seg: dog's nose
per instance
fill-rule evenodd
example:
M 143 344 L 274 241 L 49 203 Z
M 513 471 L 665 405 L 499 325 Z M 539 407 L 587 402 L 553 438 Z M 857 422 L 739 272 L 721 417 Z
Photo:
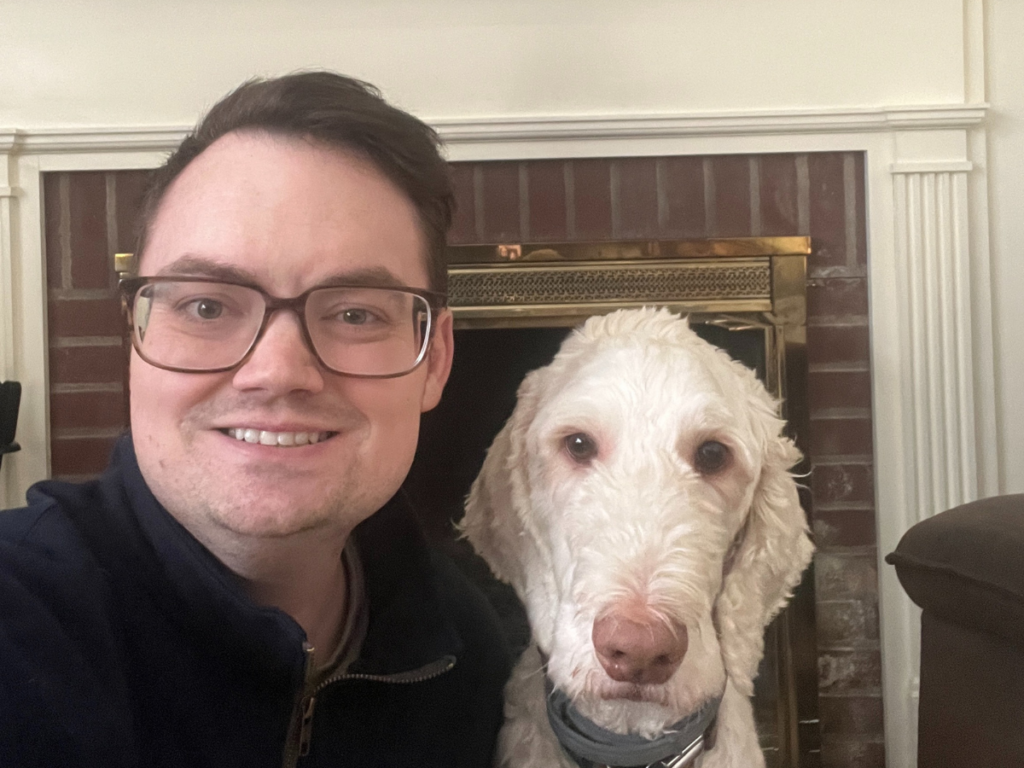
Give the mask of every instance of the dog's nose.
M 616 681 L 651 685 L 664 683 L 676 672 L 688 648 L 688 634 L 685 626 L 670 626 L 655 616 L 627 618 L 612 612 L 593 622 L 592 639 L 599 660 L 609 677 Z

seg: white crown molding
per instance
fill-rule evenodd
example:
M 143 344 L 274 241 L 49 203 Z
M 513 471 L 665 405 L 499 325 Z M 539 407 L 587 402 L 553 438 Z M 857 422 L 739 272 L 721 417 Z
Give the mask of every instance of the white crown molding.
M 11 154 L 32 154 L 139 151 L 172 151 L 181 141 L 190 129 L 183 127 L 136 127 L 116 126 L 112 127 L 82 127 L 21 129 L 10 131 L 0 131 L 0 151 L 6 148 Z
M 852 133 L 960 128 L 975 127 L 985 119 L 988 104 L 952 104 L 947 105 L 844 109 L 766 111 L 762 112 L 730 112 L 706 114 L 586 116 L 560 116 L 427 119 L 448 145 L 459 145 L 498 142 L 567 141 L 669 137 Z M 112 126 L 0 130 L 0 150 L 18 154 L 36 154 L 104 151 L 170 151 L 178 145 L 190 129 L 180 126 Z
M 863 109 L 787 110 L 764 112 L 743 112 L 708 114 L 565 117 L 466 119 L 444 119 L 431 121 L 447 144 L 500 141 L 623 139 L 662 137 L 826 133 L 856 133 L 907 130 L 963 128 L 978 125 L 984 120 L 988 105 L 957 105 Z

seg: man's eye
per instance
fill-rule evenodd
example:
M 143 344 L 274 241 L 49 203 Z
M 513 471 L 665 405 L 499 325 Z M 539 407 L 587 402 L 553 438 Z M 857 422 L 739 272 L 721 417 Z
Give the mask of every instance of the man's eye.
M 352 325 L 363 325 L 371 321 L 372 318 L 371 313 L 364 309 L 355 308 L 343 310 L 339 313 L 339 317 L 342 322 Z
M 210 299 L 197 299 L 192 301 L 187 305 L 187 309 L 198 317 L 205 320 L 211 320 L 219 318 L 223 314 L 224 308 L 223 303 Z
M 713 440 L 707 440 L 697 448 L 694 459 L 694 468 L 703 475 L 713 475 L 725 469 L 731 457 L 730 449 L 720 442 Z
M 596 441 L 589 435 L 582 432 L 567 435 L 563 440 L 563 444 L 567 453 L 576 463 L 583 464 L 588 464 L 593 458 L 597 456 L 598 448 Z
M 324 321 L 344 326 L 360 326 L 377 325 L 388 321 L 387 315 L 374 308 L 359 306 L 342 306 L 326 309 L 322 315 Z

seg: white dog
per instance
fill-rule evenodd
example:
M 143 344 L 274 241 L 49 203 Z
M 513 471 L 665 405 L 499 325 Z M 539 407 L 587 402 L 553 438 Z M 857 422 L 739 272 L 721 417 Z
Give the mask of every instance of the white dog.
M 700 765 L 704 768 L 755 768 L 763 765 L 750 702 L 767 624 L 783 605 L 811 557 L 812 547 L 790 469 L 801 456 L 791 441 L 781 435 L 776 403 L 751 371 L 699 337 L 678 317 L 665 310 L 641 309 L 592 318 L 566 340 L 551 365 L 530 373 L 521 384 L 514 413 L 495 439 L 467 499 L 464 533 L 498 578 L 511 584 L 527 609 L 533 637 L 506 689 L 506 722 L 499 739 L 497 764 L 509 768 L 543 768 L 609 765 Z

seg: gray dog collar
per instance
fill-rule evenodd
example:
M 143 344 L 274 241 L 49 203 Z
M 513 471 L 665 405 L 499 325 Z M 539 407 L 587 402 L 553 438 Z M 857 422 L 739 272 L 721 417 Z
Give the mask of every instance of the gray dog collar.
M 700 709 L 666 729 L 665 735 L 652 740 L 635 735 L 615 733 L 598 726 L 580 713 L 562 691 L 555 689 L 549 678 L 545 678 L 548 718 L 553 731 L 564 750 L 582 768 L 682 768 L 692 766 L 705 749 L 705 734 L 713 725 L 722 697 L 717 697 L 706 702 Z

